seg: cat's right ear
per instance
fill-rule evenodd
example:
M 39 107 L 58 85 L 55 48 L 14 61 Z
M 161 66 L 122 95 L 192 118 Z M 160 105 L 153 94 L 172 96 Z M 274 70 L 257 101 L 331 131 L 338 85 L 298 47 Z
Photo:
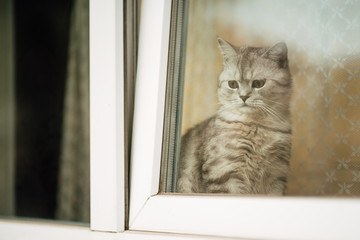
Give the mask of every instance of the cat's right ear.
M 287 47 L 285 43 L 284 42 L 280 42 L 276 44 L 268 49 L 263 55 L 272 60 L 278 63 L 280 68 L 285 68 L 288 66 L 287 61 L 288 63 L 287 56 Z
M 224 40 L 218 36 L 217 37 L 219 44 L 220 49 L 222 54 L 223 54 L 224 60 L 226 60 L 233 56 L 235 56 L 237 54 L 234 46 L 228 42 Z

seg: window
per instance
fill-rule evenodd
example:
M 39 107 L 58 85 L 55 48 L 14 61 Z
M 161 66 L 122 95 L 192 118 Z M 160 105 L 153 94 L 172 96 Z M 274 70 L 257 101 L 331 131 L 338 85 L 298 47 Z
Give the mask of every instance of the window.
M 90 20 L 91 24 L 90 37 L 91 60 L 90 64 L 91 68 L 90 72 L 91 76 L 91 90 L 90 94 L 91 104 L 91 119 L 92 123 L 91 128 L 91 162 L 92 166 L 91 175 L 91 182 L 92 186 L 91 195 L 91 229 L 107 231 L 120 231 L 124 229 L 124 218 L 125 211 L 124 196 L 125 191 L 124 182 L 124 138 L 123 87 L 123 31 L 123 4 L 115 1 L 104 1 L 100 2 L 90 1 Z M 1 233 L 5 232 L 7 236 L 16 238 L 24 235 L 27 230 L 30 233 L 39 226 L 36 222 L 28 222 L 17 224 L 18 219 L 12 220 L 1 220 Z M 53 222 L 47 222 L 43 228 L 48 234 L 52 234 L 51 228 L 62 230 L 64 227 L 58 226 L 53 226 Z M 84 228 L 74 228 L 74 235 Z M 82 16 L 83 20 L 87 21 L 88 12 Z M 71 232 L 72 227 L 65 227 Z M 26 229 L 24 233 L 18 229 Z M 38 237 L 37 234 L 33 234 L 33 238 Z M 84 72 L 88 74 L 87 70 L 83 68 Z M 82 32 L 80 28 L 76 33 Z M 14 229 L 11 231 L 6 229 Z
M 231 195 L 192 195 L 159 193 L 167 77 L 168 71 L 169 48 L 173 48 L 173 39 L 168 40 L 173 26 L 170 20 L 184 15 L 190 1 L 175 1 L 159 0 L 155 3 L 151 1 L 142 1 L 142 5 L 139 42 L 139 53 L 135 100 L 135 108 L 130 187 L 130 206 L 129 217 L 125 216 L 125 185 L 124 136 L 123 69 L 123 41 L 122 14 L 125 7 L 120 1 L 90 1 L 90 62 L 91 90 L 90 94 L 91 108 L 91 227 L 92 231 L 85 227 L 73 227 L 49 224 L 21 223 L 0 220 L 0 232 L 14 239 L 23 239 L 23 234 L 38 239 L 44 238 L 62 239 L 66 238 L 89 239 L 185 239 L 212 238 L 217 235 L 219 239 L 226 237 L 273 239 L 357 239 L 359 235 L 357 228 L 357 219 L 360 213 L 359 200 L 355 198 L 350 199 L 283 197 L 243 197 Z M 129 229 L 124 232 L 125 226 L 125 219 L 129 220 Z
M 291 155 L 280 159 L 289 162 L 291 170 L 281 178 L 288 181 L 286 195 L 307 196 L 359 196 L 359 183 L 358 179 L 359 159 L 357 152 L 358 133 L 357 122 L 359 118 L 357 107 L 358 72 L 359 66 L 358 62 L 357 27 L 350 23 L 357 17 L 352 8 L 358 6 L 356 2 L 349 2 L 345 5 L 337 1 L 305 3 L 299 0 L 296 4 L 283 1 L 261 1 L 253 2 L 245 1 L 184 1 L 184 11 L 179 11 L 179 16 L 171 28 L 172 46 L 169 55 L 169 66 L 164 139 L 170 144 L 165 144 L 163 149 L 164 161 L 162 192 L 176 192 L 175 184 L 182 172 L 182 164 L 185 160 L 180 153 L 191 155 L 185 145 L 195 144 L 196 154 L 203 155 L 219 152 L 213 156 L 201 165 L 208 174 L 204 174 L 196 181 L 206 181 L 211 173 L 224 181 L 227 175 L 213 169 L 225 162 L 217 160 L 228 156 L 227 166 L 231 170 L 241 167 L 239 163 L 248 161 L 246 156 L 253 154 L 252 147 L 248 148 L 234 140 L 221 137 L 220 131 L 225 136 L 226 129 L 231 129 L 229 136 L 240 135 L 239 126 L 246 131 L 256 126 L 259 136 L 262 130 L 271 136 L 266 142 L 277 136 L 284 153 Z M 270 60 L 264 56 L 258 56 L 250 68 L 243 61 L 239 71 L 242 76 L 248 75 L 245 79 L 226 82 L 226 77 L 236 79 L 236 70 L 230 69 L 226 53 L 220 52 L 239 50 L 235 57 L 246 57 L 252 47 L 259 47 L 256 51 L 270 51 L 277 46 L 284 47 L 283 54 L 292 77 L 286 80 L 282 78 L 283 86 L 272 84 L 277 73 L 288 71 L 283 66 L 267 72 L 265 65 L 255 73 L 260 60 Z M 188 138 L 183 145 L 184 134 L 195 126 L 215 115 L 207 126 L 206 135 L 215 135 L 212 141 L 193 132 L 194 136 L 202 139 L 198 143 Z M 264 78 L 268 79 L 261 88 L 249 87 L 243 84 L 253 78 Z M 248 168 L 243 183 L 262 178 Z M 249 94 L 245 104 L 246 112 L 241 112 L 243 100 L 237 95 L 245 93 Z M 257 144 L 255 152 L 263 151 L 266 160 L 268 153 Z M 215 192 L 220 188 L 221 184 L 209 183 Z M 260 170 L 266 171 L 266 161 L 262 161 L 264 165 L 258 165 Z M 254 188 L 249 192 L 260 193 L 262 188 Z M 242 47 L 241 50 L 226 44 L 227 40 L 233 45 Z M 245 138 L 256 144 L 255 136 Z M 247 149 L 237 154 L 235 148 Z M 223 123 L 227 119 L 228 125 L 217 124 L 217 120 Z M 261 62 L 271 65 L 274 61 L 274 57 L 268 62 Z M 283 166 L 273 161 L 270 166 Z M 341 6 L 341 14 L 334 11 Z M 236 84 L 229 90 L 229 83 Z M 230 177 L 228 181 L 240 179 Z M 251 186 L 264 186 L 259 183 Z M 250 122 L 251 116 L 257 116 Z M 200 151 L 203 146 L 207 151 Z M 284 45 L 276 45 L 282 41 Z M 252 160 L 252 165 L 258 164 Z M 292 114 L 288 114 L 289 107 Z M 199 172 L 193 169 L 194 174 Z
M 152 17 L 144 15 L 142 20 L 144 24 L 162 26 L 162 31 L 157 32 L 153 31 L 145 38 L 146 31 L 141 37 L 140 42 L 139 65 L 136 98 L 134 140 L 131 174 L 130 229 L 165 232 L 171 232 L 236 237 L 286 239 L 293 238 L 297 239 L 326 238 L 330 237 L 341 238 L 348 233 L 347 237 L 352 238 L 356 235 L 354 222 L 355 216 L 352 211 L 358 212 L 358 199 L 348 199 L 289 197 L 262 197 L 214 195 L 206 194 L 186 195 L 159 193 L 161 157 L 163 151 L 171 155 L 170 151 L 161 148 L 166 148 L 166 144 L 161 145 L 163 138 L 175 145 L 174 140 L 176 133 L 171 137 L 163 135 L 163 129 L 167 130 L 168 125 L 162 125 L 163 122 L 175 122 L 174 115 L 169 118 L 164 114 L 165 98 L 165 84 L 176 84 L 177 75 L 170 83 L 166 82 L 168 71 L 163 66 L 167 61 L 168 47 L 167 43 L 169 27 L 159 18 L 170 19 L 169 15 L 165 14 L 163 9 L 159 7 Z M 178 13 L 173 8 L 172 17 L 176 14 L 182 17 L 187 8 L 182 8 L 186 4 L 197 6 L 198 14 L 206 13 L 207 20 L 210 14 L 209 5 L 214 4 L 222 5 L 220 2 L 180 1 L 174 3 L 175 9 L 181 8 Z M 245 23 L 250 31 L 253 27 L 247 16 L 257 16 L 252 10 L 261 9 L 261 2 L 232 2 L 224 3 L 232 6 L 237 4 L 242 5 L 242 11 Z M 264 9 L 270 10 L 269 6 L 273 6 L 282 9 L 281 1 L 274 2 Z M 143 51 L 144 40 L 151 45 L 151 50 Z M 144 66 L 150 61 L 159 63 L 159 65 Z M 181 39 L 177 36 L 170 40 L 170 44 Z M 169 3 L 164 3 L 168 13 L 171 7 Z M 342 213 L 346 215 L 346 220 L 341 220 Z M 198 44 L 205 44 L 202 38 Z M 281 221 L 281 219 L 291 219 L 291 221 Z M 194 21 L 191 27 L 196 28 Z M 259 28 L 264 27 L 259 22 Z M 255 41 L 257 36 L 251 36 Z M 244 41 L 252 42 L 248 38 Z M 301 79 L 297 73 L 295 77 Z M 337 209 L 336 213 L 330 209 Z M 333 4 L 339 3 L 334 0 Z M 168 175 L 169 171 L 164 170 Z

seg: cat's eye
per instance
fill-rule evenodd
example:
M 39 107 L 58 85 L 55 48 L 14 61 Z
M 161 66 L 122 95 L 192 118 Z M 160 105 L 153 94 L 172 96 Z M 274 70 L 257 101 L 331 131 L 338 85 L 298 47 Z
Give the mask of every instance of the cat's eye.
M 252 88 L 260 88 L 264 86 L 266 81 L 264 80 L 254 80 L 252 83 Z
M 228 82 L 228 86 L 233 89 L 235 89 L 239 87 L 237 81 L 233 80 L 229 81 Z

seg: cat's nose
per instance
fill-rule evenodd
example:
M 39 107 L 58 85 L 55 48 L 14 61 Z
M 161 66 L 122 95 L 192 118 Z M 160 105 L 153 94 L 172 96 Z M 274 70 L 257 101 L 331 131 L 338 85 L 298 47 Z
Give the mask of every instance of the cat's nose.
M 250 96 L 240 96 L 240 97 L 244 102 L 245 104 L 246 101 L 249 97 Z

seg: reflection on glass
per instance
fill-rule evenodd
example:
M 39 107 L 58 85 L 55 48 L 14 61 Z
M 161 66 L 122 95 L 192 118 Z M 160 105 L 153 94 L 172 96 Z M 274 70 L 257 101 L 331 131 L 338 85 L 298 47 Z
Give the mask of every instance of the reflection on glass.
M 89 222 L 89 96 L 88 75 L 88 0 L 70 0 L 54 2 L 44 1 L 5 0 L 0 2 L 0 25 L 1 33 L 0 56 L 1 65 L 0 86 L 1 91 L 0 104 L 1 115 L 0 128 L 1 137 L 0 146 L 1 151 L 0 166 L 0 216 L 10 216 L 67 220 Z
M 311 195 L 356 196 L 360 195 L 360 156 L 359 152 L 360 128 L 359 96 L 360 46 L 358 42 L 360 26 L 357 22 L 357 9 L 360 5 L 359 1 L 300 1 L 292 2 L 279 0 L 269 1 L 245 1 L 188 1 L 186 32 L 186 40 L 180 44 L 184 50 L 183 75 L 177 90 L 181 98 L 178 111 L 182 112 L 182 117 L 177 119 L 177 128 L 168 131 L 169 141 L 173 140 L 174 150 L 167 146 L 168 154 L 164 165 L 162 190 L 166 192 L 199 192 L 281 194 L 280 191 L 266 191 L 284 182 L 285 195 Z M 214 115 L 224 111 L 226 101 L 234 102 L 226 111 L 231 110 L 227 117 L 227 125 L 220 131 L 215 131 L 216 127 L 207 127 L 206 131 L 200 131 Z M 286 102 L 290 92 L 285 91 L 288 84 L 285 71 L 276 71 L 286 63 L 273 56 L 281 56 L 287 48 L 287 62 L 292 78 L 292 101 Z M 240 110 L 242 105 L 253 99 L 263 113 L 249 121 L 252 110 Z M 271 161 L 282 159 L 284 163 L 290 154 L 289 171 Z M 291 141 L 286 133 L 284 122 L 291 123 Z M 243 129 L 248 135 L 241 134 L 230 127 L 231 124 Z M 255 141 L 267 127 L 270 138 L 262 137 Z M 196 144 L 194 135 L 184 135 L 190 131 L 200 134 Z M 272 67 L 266 63 L 266 58 L 274 60 L 277 65 Z M 275 98 L 264 96 L 270 92 L 279 93 Z M 185 168 L 193 170 L 185 170 L 190 177 L 181 180 Z M 181 155 L 187 155 L 190 150 L 193 159 L 188 160 Z M 179 189 L 179 181 L 181 185 L 188 185 L 187 190 Z M 291 115 L 287 116 L 285 110 L 290 105 Z M 237 94 L 238 99 L 228 98 L 230 94 Z M 236 114 L 244 111 L 242 121 Z M 286 47 L 277 47 L 279 42 L 284 42 Z M 231 63 L 233 58 L 238 58 L 238 64 Z M 267 115 L 273 115 L 273 120 L 265 119 Z M 241 191 L 245 186 L 250 186 L 247 191 Z M 221 36 L 220 48 L 217 36 Z M 209 180 L 204 187 L 204 178 Z M 266 166 L 273 170 L 264 171 Z M 255 50 L 248 47 L 260 47 Z M 233 129 L 233 135 L 227 132 Z M 273 147 L 272 152 L 266 152 Z M 238 156 L 233 155 L 238 150 Z M 254 169 L 248 172 L 249 167 Z

